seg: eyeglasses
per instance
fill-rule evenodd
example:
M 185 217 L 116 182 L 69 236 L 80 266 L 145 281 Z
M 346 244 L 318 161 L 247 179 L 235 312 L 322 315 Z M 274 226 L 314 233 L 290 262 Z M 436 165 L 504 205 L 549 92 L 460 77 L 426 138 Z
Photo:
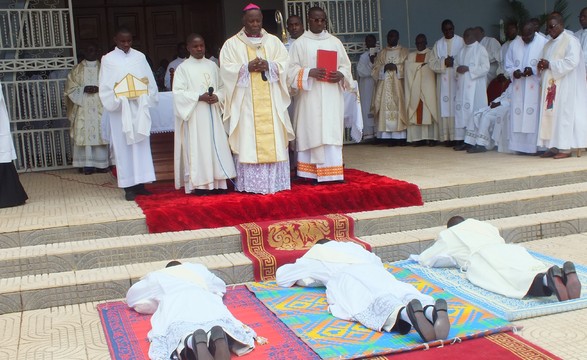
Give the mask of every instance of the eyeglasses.
M 557 22 L 557 24 L 553 24 L 548 26 L 549 29 L 553 29 L 560 24 L 558 24 Z

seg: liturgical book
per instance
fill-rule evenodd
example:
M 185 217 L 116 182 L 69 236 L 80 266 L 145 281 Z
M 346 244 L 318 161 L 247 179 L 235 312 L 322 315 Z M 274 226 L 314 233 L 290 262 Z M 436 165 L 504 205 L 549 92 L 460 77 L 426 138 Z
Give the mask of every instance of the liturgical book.
M 317 50 L 317 68 L 322 68 L 329 72 L 333 72 L 337 71 L 338 67 L 337 62 L 337 52 L 329 50 Z

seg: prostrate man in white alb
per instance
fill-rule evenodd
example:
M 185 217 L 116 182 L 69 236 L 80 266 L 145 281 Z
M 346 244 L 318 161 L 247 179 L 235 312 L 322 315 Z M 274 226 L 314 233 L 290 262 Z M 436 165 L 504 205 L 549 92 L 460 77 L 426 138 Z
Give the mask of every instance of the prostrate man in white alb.
M 486 76 L 490 66 L 488 55 L 484 47 L 477 42 L 475 38 L 473 28 L 465 29 L 463 37 L 465 45 L 459 52 L 455 58 L 455 63 L 457 75 L 457 85 L 455 103 L 455 126 L 454 139 L 460 142 L 462 142 L 453 149 L 458 150 L 467 150 L 470 146 L 464 142 L 466 125 L 471 119 L 477 110 L 487 106 Z
M 149 358 L 154 360 L 175 359 L 204 359 L 229 360 L 232 352 L 238 355 L 245 355 L 254 349 L 256 335 L 255 331 L 234 317 L 222 300 L 226 292 L 226 283 L 212 273 L 202 264 L 172 261 L 163 269 L 151 272 L 146 275 L 129 289 L 126 296 L 126 301 L 129 307 L 142 314 L 151 314 L 151 329 L 148 334 L 149 345 Z
M 294 135 L 287 108 L 291 102 L 286 79 L 288 54 L 282 42 L 276 37 L 268 33 L 262 28 L 263 16 L 259 6 L 250 3 L 243 10 L 242 22 L 243 28 L 224 43 L 220 55 L 220 73 L 225 89 L 224 120 L 229 126 L 229 143 L 235 157 L 237 174 L 236 191 L 269 194 L 291 189 L 288 147 Z
M 227 179 L 234 178 L 236 173 L 226 133 L 222 121 L 221 104 L 224 99 L 224 88 L 218 73 L 218 66 L 212 61 L 205 58 L 205 43 L 203 37 L 197 34 L 190 34 L 186 41 L 188 50 L 191 56 L 178 67 L 174 74 L 173 91 L 173 97 L 176 117 L 174 162 L 175 182 L 176 190 L 185 187 L 185 194 L 193 193 L 197 195 L 205 195 L 227 189 Z
M 455 216 L 448 221 L 446 230 L 441 231 L 434 244 L 419 255 L 411 257 L 422 265 L 429 267 L 456 267 L 466 272 L 466 278 L 475 285 L 490 291 L 512 298 L 521 299 L 527 296 L 550 296 L 554 293 L 559 301 L 580 298 L 581 286 L 573 262 L 565 262 L 562 269 L 556 265 L 550 266 L 543 263 L 530 255 L 526 249 L 521 246 L 513 244 L 506 244 L 504 239 L 500 235 L 498 229 L 490 224 L 473 219 L 465 219 L 460 216 Z
M 427 40 L 425 34 L 417 34 L 415 42 L 417 50 L 409 54 L 404 66 L 405 76 L 404 84 L 405 86 L 406 106 L 409 125 L 407 132 L 407 140 L 416 146 L 423 145 L 426 141 L 429 146 L 434 146 L 439 139 L 438 120 L 438 106 L 436 89 L 436 74 L 430 69 L 429 64 L 431 55 L 431 51 L 427 46 Z
M 100 63 L 97 59 L 98 54 L 96 45 L 91 44 L 86 47 L 84 53 L 85 59 L 75 66 L 68 75 L 64 91 L 68 117 L 71 124 L 71 134 L 73 141 L 73 166 L 78 167 L 86 176 L 97 172 L 107 172 L 110 164 L 108 141 L 102 137 L 102 114 L 103 108 L 98 93 Z
M 581 45 L 575 37 L 564 30 L 564 19 L 559 13 L 553 13 L 548 17 L 547 24 L 548 33 L 551 38 L 545 45 L 542 58 L 538 63 L 537 67 L 542 76 L 540 122 L 538 138 L 538 145 L 549 149 L 540 157 L 552 157 L 556 160 L 571 157 L 571 149 L 581 149 L 587 147 L 587 91 L 586 72 Z
M 443 33 L 443 37 L 436 42 L 433 48 L 430 60 L 429 66 L 437 75 L 437 94 L 439 101 L 439 133 L 440 141 L 444 141 L 446 146 L 453 146 L 455 138 L 455 115 L 456 79 L 456 75 L 454 63 L 454 58 L 464 45 L 463 39 L 459 36 L 455 34 L 455 27 L 451 20 L 447 19 L 442 22 L 441 29 Z
M 116 33 L 114 39 L 117 47 L 102 58 L 99 79 L 99 94 L 104 110 L 109 113 L 111 143 L 116 158 L 118 187 L 124 188 L 126 200 L 131 201 L 135 199 L 136 195 L 150 195 L 149 191 L 145 189 L 144 184 L 155 181 L 155 175 L 150 144 L 151 121 L 149 108 L 156 105 L 158 101 L 158 89 L 151 69 L 143 53 L 131 48 L 132 44 L 132 35 L 128 29 L 120 28 Z M 140 85 L 145 86 L 146 92 L 136 97 L 133 89 Z M 127 92 L 122 89 L 115 90 L 115 84 L 127 84 Z M 127 82 L 138 82 L 132 84 Z
M 361 109 L 363 120 L 363 139 L 372 139 L 376 133 L 376 127 L 373 114 L 371 111 L 371 106 L 375 85 L 375 81 L 371 75 L 375 58 L 377 54 L 376 49 L 376 37 L 370 34 L 365 37 L 365 46 L 367 50 L 361 55 L 357 64 L 357 74 L 359 78 L 358 82 L 359 86 L 359 91 L 361 103 Z
M 325 286 L 329 310 L 333 316 L 344 320 L 355 321 L 370 329 L 377 331 L 397 331 L 401 334 L 407 334 L 414 327 L 424 342 L 447 339 L 450 328 L 447 305 L 445 299 L 435 299 L 420 292 L 412 285 L 399 281 L 385 269 L 379 257 L 354 243 L 321 240 L 293 264 L 286 264 L 277 269 L 276 281 L 279 286 L 290 287 L 296 284 L 302 286 Z
M 542 55 L 544 46 L 547 41 L 544 37 L 537 36 L 534 30 L 534 23 L 527 22 L 522 27 L 521 36 L 512 42 L 505 60 L 505 70 L 512 82 L 513 86 L 511 102 L 512 106 L 508 131 L 509 135 L 509 150 L 525 153 L 532 154 L 537 151 L 537 143 L 540 111 L 540 88 L 541 78 L 536 66 Z
M 288 81 L 291 87 L 299 91 L 295 102 L 294 121 L 296 127 L 297 175 L 318 182 L 344 181 L 342 151 L 344 132 L 344 89 L 351 89 L 354 81 L 351 72 L 351 63 L 341 41 L 326 31 L 326 13 L 320 7 L 311 7 L 308 12 L 309 29 L 295 41 L 290 50 L 290 58 L 288 72 Z M 317 57 L 319 50 L 334 52 L 335 69 L 329 71 L 324 68 L 318 68 Z
M 390 141 L 390 145 L 395 145 L 396 141 L 400 140 L 400 144 L 405 143 L 407 136 L 406 130 L 408 125 L 403 82 L 404 74 L 404 63 L 408 56 L 409 50 L 399 44 L 400 35 L 397 30 L 392 29 L 387 34 L 387 45 L 376 57 L 372 72 L 372 76 L 377 82 L 373 102 L 373 108 L 375 120 L 377 124 L 377 138 Z

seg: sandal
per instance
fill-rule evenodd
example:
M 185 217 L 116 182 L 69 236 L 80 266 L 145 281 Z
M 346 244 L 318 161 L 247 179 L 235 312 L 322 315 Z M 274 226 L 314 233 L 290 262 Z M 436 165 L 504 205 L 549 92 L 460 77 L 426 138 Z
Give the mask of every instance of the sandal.
M 412 299 L 406 307 L 406 310 L 411 323 L 420 336 L 425 342 L 429 342 L 435 340 L 436 336 L 433 325 L 425 316 L 423 310 L 421 302 L 416 299 Z
M 573 262 L 568 261 L 563 264 L 563 270 L 564 276 L 563 280 L 566 287 L 569 299 L 575 299 L 580 298 L 581 294 L 581 284 L 576 272 Z

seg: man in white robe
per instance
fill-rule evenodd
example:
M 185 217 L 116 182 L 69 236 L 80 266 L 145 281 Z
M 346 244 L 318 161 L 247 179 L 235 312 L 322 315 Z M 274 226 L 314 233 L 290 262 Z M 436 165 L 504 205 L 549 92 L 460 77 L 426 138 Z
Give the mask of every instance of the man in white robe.
M 237 173 L 236 190 L 255 193 L 268 194 L 290 189 L 290 174 L 288 148 L 289 141 L 295 137 L 287 110 L 290 100 L 286 77 L 288 53 L 282 42 L 276 37 L 262 29 L 262 13 L 257 5 L 249 5 L 243 13 L 243 27 L 239 32 L 224 43 L 220 56 L 220 73 L 225 89 L 224 120 L 229 125 L 229 143 L 235 156 Z
M 95 172 L 107 172 L 110 164 L 109 158 L 108 143 L 102 136 L 102 105 L 98 93 L 100 63 L 97 59 L 98 54 L 96 45 L 91 44 L 86 47 L 84 54 L 85 59 L 75 66 L 68 75 L 64 92 L 68 118 L 71 124 L 71 134 L 73 141 L 73 166 L 78 167 L 84 174 L 89 175 Z
M 24 204 L 28 198 L 28 196 L 21 183 L 15 166 L 13 161 L 17 158 L 12 136 L 10 121 L 5 99 L 3 93 L 2 87 L 0 84 L 0 208 L 12 207 Z
M 465 143 L 474 146 L 467 150 L 467 153 L 479 153 L 493 149 L 495 145 L 500 146 L 507 146 L 507 144 L 501 144 L 502 138 L 501 131 L 508 131 L 504 128 L 504 124 L 509 124 L 508 118 L 509 118 L 512 90 L 513 86 L 510 84 L 504 93 L 492 101 L 489 106 L 477 110 L 467 124 L 466 129 Z
M 399 44 L 399 40 L 400 36 L 397 30 L 391 29 L 387 35 L 387 47 L 383 49 L 376 57 L 372 72 L 373 77 L 377 82 L 373 102 L 373 108 L 376 124 L 377 122 L 377 138 L 382 139 L 391 139 L 391 145 L 396 140 L 403 140 L 404 143 L 407 136 L 406 130 L 408 123 L 405 101 L 403 77 L 404 79 L 404 64 L 410 51 Z
M 372 74 L 373 65 L 377 54 L 376 43 L 376 37 L 370 34 L 365 37 L 365 46 L 367 50 L 361 55 L 357 64 L 357 74 L 359 78 L 358 82 L 361 106 L 361 110 L 363 119 L 363 139 L 371 139 L 375 137 L 376 129 L 373 113 L 371 111 L 371 106 L 375 84 L 375 79 L 373 79 Z
M 503 76 L 508 79 L 508 75 L 505 70 L 505 61 L 506 55 L 512 43 L 518 36 L 518 30 L 516 22 L 508 22 L 505 27 L 505 31 L 506 41 L 501 45 L 500 54 L 500 66 L 497 72 L 498 76 Z
M 526 296 L 549 296 L 554 293 L 560 301 L 576 298 L 580 297 L 581 286 L 572 262 L 566 262 L 561 270 L 556 264 L 550 267 L 530 255 L 525 248 L 514 244 L 506 244 L 504 239 L 500 235 L 498 229 L 490 224 L 473 219 L 466 220 L 459 216 L 455 216 L 449 220 L 446 230 L 441 231 L 433 245 L 417 256 L 411 256 L 423 266 L 432 267 L 457 267 L 466 272 L 466 278 L 475 285 L 510 298 L 522 299 Z
M 425 342 L 447 339 L 450 327 L 445 300 L 439 299 L 435 302 L 433 298 L 419 292 L 414 286 L 399 281 L 385 269 L 379 257 L 355 243 L 321 240 L 293 264 L 286 264 L 277 269 L 276 281 L 279 286 L 290 287 L 294 285 L 317 287 L 325 286 L 329 310 L 335 317 L 345 320 L 358 322 L 370 329 L 377 331 L 389 331 L 396 330 L 403 334 L 409 332 L 412 324 Z
M 455 133 L 455 118 L 456 78 L 454 59 L 464 45 L 463 39 L 454 33 L 455 27 L 451 20 L 447 19 L 442 22 L 441 29 L 444 36 L 435 43 L 431 54 L 429 66 L 437 75 L 437 93 L 439 104 L 439 133 L 440 141 L 445 141 L 447 146 L 451 146 L 455 145 L 454 141 L 457 137 L 464 138 L 464 133 L 459 136 Z
M 579 17 L 580 25 L 581 25 L 581 29 L 576 32 L 575 31 L 575 36 L 579 39 L 583 53 L 583 57 L 585 61 L 585 66 L 587 70 L 587 7 L 581 10 Z
M 409 54 L 405 62 L 404 68 L 405 74 L 405 90 L 407 114 L 409 123 L 407 131 L 407 141 L 417 145 L 423 145 L 425 141 L 431 146 L 435 145 L 439 139 L 438 126 L 438 108 L 436 88 L 436 74 L 430 69 L 429 64 L 432 51 L 427 46 L 427 40 L 425 34 L 417 34 L 415 42 L 417 50 Z
M 182 63 L 190 56 L 186 48 L 186 43 L 182 42 L 177 44 L 177 57 L 172 61 L 168 65 L 165 73 L 164 80 L 164 85 L 167 91 L 171 91 L 173 82 L 172 81 L 172 73 L 174 77 L 175 72 L 181 63 Z
M 543 48 L 547 40 L 541 36 L 537 36 L 534 30 L 534 26 L 531 22 L 527 22 L 522 27 L 521 36 L 515 39 L 512 43 L 505 59 L 505 70 L 513 84 L 511 117 L 509 124 L 509 146 L 511 150 L 531 154 L 535 153 L 537 149 L 537 144 L 540 109 L 540 86 L 541 78 L 536 66 L 542 55 Z
M 136 195 L 150 195 L 149 191 L 145 189 L 144 184 L 155 181 L 155 175 L 150 144 L 150 133 L 151 123 L 149 107 L 155 106 L 158 101 L 158 88 L 151 69 L 144 54 L 132 48 L 132 35 L 128 29 L 120 28 L 116 33 L 114 39 L 117 47 L 102 58 L 99 76 L 99 94 L 104 110 L 108 112 L 110 125 L 110 139 L 116 159 L 118 187 L 124 188 L 126 200 L 131 201 L 135 199 Z M 137 97 L 133 96 L 129 97 L 115 93 L 115 85 L 123 81 L 128 74 L 146 84 L 147 92 Z
M 229 349 L 238 355 L 244 355 L 254 349 L 255 331 L 238 320 L 223 303 L 222 299 L 226 292 L 226 284 L 203 265 L 194 263 L 181 263 L 177 261 L 172 261 L 163 269 L 151 272 L 132 285 L 126 296 L 126 301 L 129 307 L 142 314 L 153 314 L 150 321 L 152 327 L 148 334 L 148 338 L 150 342 L 149 353 L 149 358 L 156 360 L 170 359 L 171 355 L 186 338 L 197 330 L 212 331 L 210 339 L 210 347 L 214 342 L 217 352 L 222 348 Z M 198 346 L 190 349 L 198 352 L 199 358 L 212 358 L 206 345 L 202 348 Z M 230 340 L 226 343 L 222 338 L 214 340 L 214 333 L 217 326 L 221 327 Z M 188 338 L 188 348 L 191 342 Z
M 541 156 L 559 159 L 571 157 L 571 148 L 579 149 L 587 147 L 587 91 L 586 76 L 582 49 L 580 43 L 575 37 L 564 30 L 564 20 L 560 14 L 554 13 L 547 18 L 547 29 L 552 39 L 545 44 L 542 58 L 538 63 L 537 67 L 542 76 L 540 122 L 538 138 L 538 145 L 550 148 Z
M 309 29 L 295 41 L 290 51 L 290 60 L 288 70 L 288 82 L 292 88 L 297 89 L 298 93 L 295 103 L 294 120 L 296 128 L 297 176 L 319 182 L 344 181 L 342 150 L 344 134 L 344 90 L 352 88 L 353 80 L 351 72 L 351 63 L 341 41 L 326 31 L 326 14 L 320 7 L 309 8 L 307 21 L 309 25 Z M 317 57 L 318 50 L 324 50 L 334 52 L 336 70 L 328 71 L 324 68 L 318 68 Z
M 485 48 L 488 54 L 490 63 L 490 68 L 487 74 L 487 85 L 497 76 L 497 72 L 501 65 L 502 58 L 501 53 L 501 45 L 497 39 L 490 37 L 486 36 L 483 27 L 479 26 L 474 28 L 475 36 L 476 40 Z
M 488 54 L 484 47 L 477 42 L 475 38 L 473 28 L 465 29 L 463 37 L 465 45 L 459 52 L 455 58 L 455 63 L 457 75 L 456 80 L 457 85 L 455 103 L 455 140 L 463 140 L 462 145 L 458 145 L 454 148 L 456 151 L 469 149 L 469 145 L 464 142 L 466 125 L 471 119 L 476 111 L 481 108 L 487 106 L 486 76 L 490 66 Z
M 303 25 L 302 20 L 298 15 L 292 15 L 286 20 L 287 30 L 288 34 L 287 43 L 284 44 L 288 53 L 294 41 L 298 38 L 304 33 L 304 29 Z
M 176 189 L 184 187 L 186 193 L 194 193 L 198 195 L 205 195 L 216 189 L 227 189 L 226 179 L 234 178 L 236 173 L 225 130 L 222 122 L 221 105 L 224 99 L 224 88 L 218 73 L 218 66 L 212 61 L 205 58 L 205 41 L 200 35 L 191 34 L 186 41 L 188 50 L 191 56 L 179 66 L 174 74 L 173 97 L 176 116 L 174 161 L 175 185 Z

